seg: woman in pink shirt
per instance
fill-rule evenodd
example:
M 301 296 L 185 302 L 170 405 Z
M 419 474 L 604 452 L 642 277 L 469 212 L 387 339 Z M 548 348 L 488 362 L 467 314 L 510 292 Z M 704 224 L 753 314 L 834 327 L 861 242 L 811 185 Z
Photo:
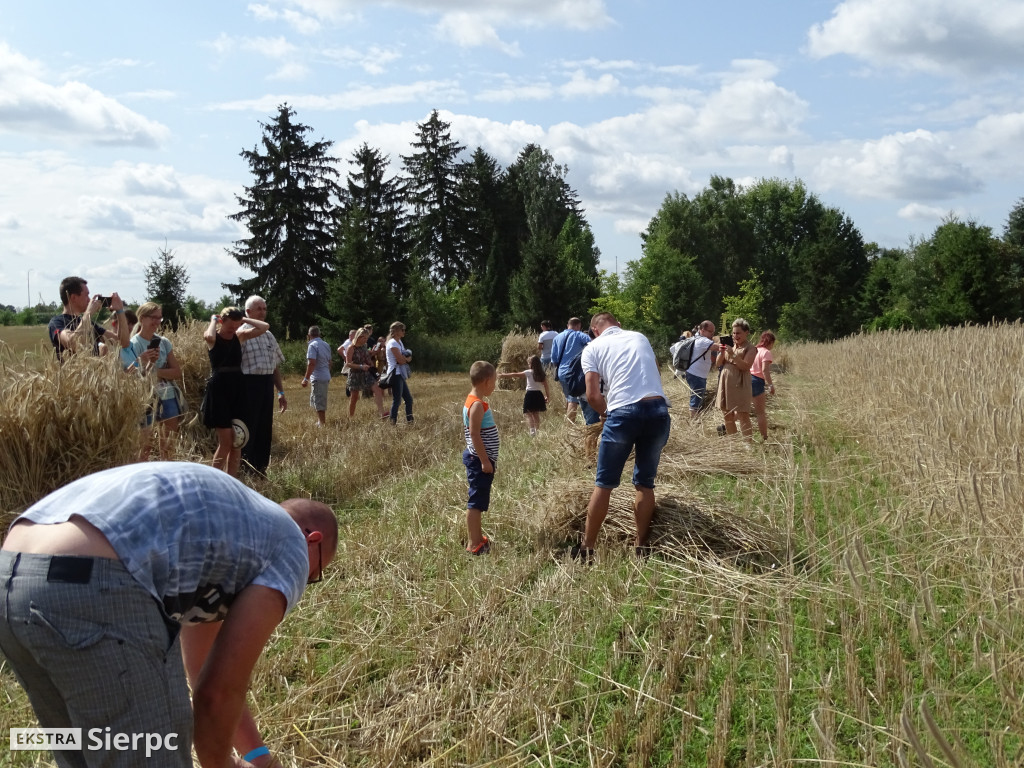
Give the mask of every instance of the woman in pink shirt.
M 754 407 L 759 429 L 763 439 L 767 440 L 768 425 L 766 411 L 766 391 L 774 395 L 775 389 L 771 379 L 772 349 L 776 340 L 775 335 L 770 331 L 766 331 L 761 334 L 755 359 L 750 369 Z

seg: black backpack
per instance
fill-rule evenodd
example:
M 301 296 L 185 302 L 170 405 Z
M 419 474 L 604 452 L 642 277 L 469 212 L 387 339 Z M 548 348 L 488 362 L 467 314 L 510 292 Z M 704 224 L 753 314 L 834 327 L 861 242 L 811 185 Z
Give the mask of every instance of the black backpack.
M 585 375 L 582 366 L 582 351 L 570 361 L 568 373 L 564 378 L 569 394 L 574 397 L 580 397 L 586 395 L 586 386 Z
M 690 366 L 695 362 L 692 358 L 697 335 L 679 342 L 672 357 L 672 364 L 674 369 L 685 373 Z M 710 348 L 710 345 L 697 359 L 702 358 Z

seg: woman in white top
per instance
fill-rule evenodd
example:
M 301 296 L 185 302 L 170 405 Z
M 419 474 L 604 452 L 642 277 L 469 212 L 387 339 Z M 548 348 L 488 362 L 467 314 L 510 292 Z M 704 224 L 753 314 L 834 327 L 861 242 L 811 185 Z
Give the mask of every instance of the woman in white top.
M 405 403 L 405 413 L 407 423 L 413 423 L 413 398 L 408 388 L 406 381 L 410 374 L 409 364 L 411 360 L 412 351 L 404 347 L 402 340 L 405 334 L 405 327 L 403 323 L 397 321 L 391 324 L 386 342 L 387 374 L 395 373 L 391 376 L 391 385 L 393 400 L 390 412 L 390 423 L 396 424 L 400 404 L 403 399 Z
M 505 373 L 499 374 L 500 377 L 517 377 L 526 379 L 526 391 L 524 396 L 523 411 L 526 417 L 530 435 L 536 435 L 539 425 L 540 413 L 546 411 L 550 395 L 544 367 L 539 356 L 533 355 L 529 359 L 530 368 L 521 372 Z

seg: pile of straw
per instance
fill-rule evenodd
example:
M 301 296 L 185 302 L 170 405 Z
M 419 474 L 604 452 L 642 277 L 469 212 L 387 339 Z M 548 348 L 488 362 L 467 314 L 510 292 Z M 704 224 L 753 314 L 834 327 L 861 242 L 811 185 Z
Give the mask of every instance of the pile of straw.
M 707 555 L 740 563 L 780 563 L 785 551 L 784 537 L 769 525 L 751 518 L 737 515 L 711 505 L 688 492 L 684 486 L 659 483 L 649 542 L 655 552 L 668 556 Z M 547 540 L 560 542 L 577 539 L 584 528 L 587 506 L 593 486 L 589 480 L 572 480 L 550 485 L 548 494 L 540 508 L 545 510 L 541 528 Z M 600 542 L 632 546 L 635 542 L 636 529 L 632 506 L 634 495 L 627 485 L 612 493 L 608 515 L 601 530 Z
M 6 528 L 12 515 L 54 490 L 90 473 L 135 461 L 139 451 L 139 424 L 152 397 L 151 382 L 122 371 L 116 354 L 99 359 L 89 354 L 70 356 L 62 366 L 52 358 L 40 367 L 37 363 L 0 361 L 0 527 Z
M 525 371 L 529 366 L 528 361 L 530 356 L 537 353 L 537 337 L 533 335 L 523 335 L 517 327 L 503 339 L 501 357 L 497 367 L 498 373 L 509 373 Z M 525 379 L 519 378 L 499 378 L 497 388 L 503 390 L 525 390 Z

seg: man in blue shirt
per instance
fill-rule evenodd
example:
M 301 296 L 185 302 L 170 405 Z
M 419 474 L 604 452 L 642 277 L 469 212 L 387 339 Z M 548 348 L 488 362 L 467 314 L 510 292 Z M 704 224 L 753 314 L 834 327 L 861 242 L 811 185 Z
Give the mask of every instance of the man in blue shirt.
M 566 415 L 569 420 L 575 422 L 577 409 L 581 407 L 586 425 L 593 424 L 599 420 L 599 416 L 588 404 L 586 398 L 579 398 L 569 393 L 567 380 L 570 367 L 575 358 L 581 354 L 583 349 L 591 340 L 589 335 L 581 330 L 582 323 L 579 317 L 571 317 L 567 324 L 567 328 L 556 336 L 552 345 L 551 363 L 556 369 L 556 377 L 566 398 Z

